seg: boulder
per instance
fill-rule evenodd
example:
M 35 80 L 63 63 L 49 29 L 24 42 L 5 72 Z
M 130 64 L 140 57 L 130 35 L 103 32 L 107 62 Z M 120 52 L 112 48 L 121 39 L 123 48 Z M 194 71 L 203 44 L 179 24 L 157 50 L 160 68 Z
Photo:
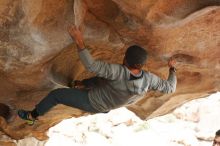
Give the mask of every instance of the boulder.
M 114 0 L 35 0 L 0 0 L 0 82 L 0 91 L 1 102 L 7 105 L 12 105 L 15 109 L 24 108 L 31 110 L 46 94 L 54 88 L 55 84 L 51 81 L 62 78 L 62 84 L 67 85 L 72 79 L 82 79 L 93 75 L 85 70 L 80 61 L 77 54 L 75 44 L 71 39 L 67 32 L 67 28 L 71 23 L 81 27 L 86 45 L 95 59 L 102 59 L 111 63 L 122 63 L 123 59 L 123 54 L 128 46 L 133 44 L 137 44 L 143 47 L 148 51 L 149 57 L 147 64 L 144 68 L 156 74 L 162 78 L 166 79 L 168 74 L 167 60 L 173 56 L 177 61 L 177 73 L 178 83 L 176 93 L 166 95 L 155 92 L 150 92 L 140 101 L 128 107 L 144 120 L 150 118 L 168 113 L 187 101 L 197 98 L 203 97 L 220 90 L 220 61 L 219 57 L 220 53 L 220 29 L 219 25 L 220 21 L 220 0 L 196 0 L 192 1 L 184 0 L 162 0 L 158 1 L 150 0 L 140 0 L 132 1 L 122 0 L 118 1 Z M 9 135 L 17 139 L 21 138 L 27 135 L 34 135 L 40 139 L 46 138 L 43 133 L 50 127 L 62 119 L 73 116 L 80 116 L 88 113 L 67 107 L 58 106 L 42 118 L 36 127 L 26 127 L 23 122 L 16 119 L 7 125 L 4 131 Z

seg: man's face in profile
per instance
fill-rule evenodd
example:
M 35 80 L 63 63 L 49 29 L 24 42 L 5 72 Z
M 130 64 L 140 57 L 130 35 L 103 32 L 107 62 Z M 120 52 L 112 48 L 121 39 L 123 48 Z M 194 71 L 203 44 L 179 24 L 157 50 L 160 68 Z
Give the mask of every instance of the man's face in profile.
M 220 146 L 220 136 L 215 136 L 213 143 L 213 146 Z

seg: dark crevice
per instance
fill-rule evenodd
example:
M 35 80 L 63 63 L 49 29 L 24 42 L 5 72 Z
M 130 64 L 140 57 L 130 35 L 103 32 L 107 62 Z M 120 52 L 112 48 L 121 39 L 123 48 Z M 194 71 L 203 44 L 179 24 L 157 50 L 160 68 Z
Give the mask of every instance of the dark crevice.
M 176 54 L 172 56 L 172 57 L 176 59 L 176 61 L 189 64 L 193 64 L 198 61 L 198 58 L 195 57 L 190 55 L 184 54 L 183 54 L 179 53 L 181 54 Z
M 7 120 L 10 118 L 11 114 L 10 107 L 7 105 L 3 103 L 0 103 L 0 116 Z

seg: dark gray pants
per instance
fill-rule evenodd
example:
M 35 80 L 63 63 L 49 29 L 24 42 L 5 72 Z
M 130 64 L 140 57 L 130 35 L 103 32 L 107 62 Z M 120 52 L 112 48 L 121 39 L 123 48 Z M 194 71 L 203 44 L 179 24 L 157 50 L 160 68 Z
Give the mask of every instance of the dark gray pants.
M 87 90 L 83 90 L 72 88 L 59 88 L 61 89 L 56 89 L 52 91 L 36 105 L 36 108 L 35 108 L 39 115 L 43 115 L 53 107 L 58 104 L 62 104 L 68 106 L 78 108 L 85 111 L 95 113 L 99 112 L 98 111 L 94 109 L 91 105 L 89 101 L 88 95 L 88 91 Z

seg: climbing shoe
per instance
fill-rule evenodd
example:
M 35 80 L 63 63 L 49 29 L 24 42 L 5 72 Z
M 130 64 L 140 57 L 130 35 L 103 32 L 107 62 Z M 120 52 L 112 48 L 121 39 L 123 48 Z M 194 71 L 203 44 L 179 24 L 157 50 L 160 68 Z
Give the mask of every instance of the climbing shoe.
M 21 109 L 17 111 L 18 116 L 22 119 L 25 120 L 28 125 L 33 125 L 36 120 L 36 119 L 31 118 L 30 115 L 31 117 L 31 112 L 30 111 L 26 111 Z

